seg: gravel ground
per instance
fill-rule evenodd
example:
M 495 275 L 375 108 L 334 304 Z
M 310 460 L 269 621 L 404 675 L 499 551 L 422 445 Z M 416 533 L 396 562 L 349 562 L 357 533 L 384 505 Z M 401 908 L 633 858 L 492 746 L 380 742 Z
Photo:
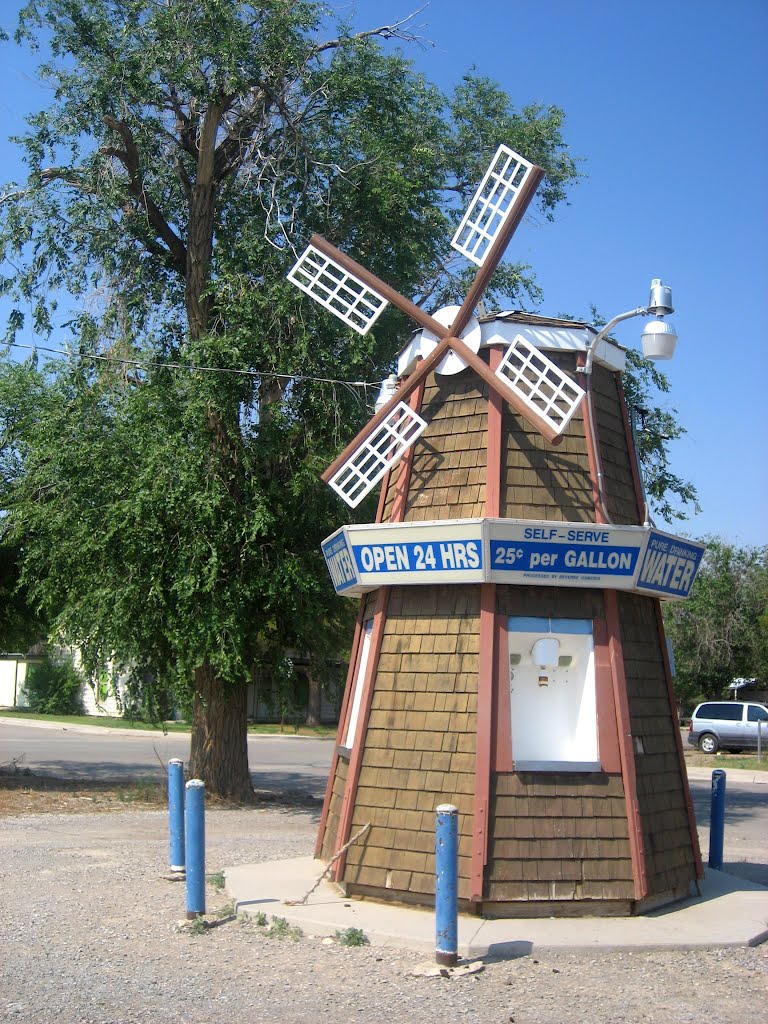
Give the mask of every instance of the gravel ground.
M 460 1021 L 486 1024 L 603 1024 L 713 1020 L 728 1024 L 764 1019 L 768 986 L 768 948 L 633 954 L 548 955 L 487 963 L 484 973 L 457 980 L 414 978 L 408 972 L 424 959 L 419 954 L 379 947 L 347 948 L 307 934 L 296 941 L 270 936 L 265 928 L 227 918 L 226 896 L 209 888 L 208 917 L 220 910 L 223 923 L 198 935 L 177 930 L 184 913 L 184 887 L 161 879 L 168 863 L 167 812 L 127 808 L 108 813 L 46 814 L 0 818 L 0 920 L 3 924 L 0 963 L 0 1020 L 24 1024 L 247 1024 L 267 1021 L 282 1024 L 365 1021 L 377 1024 L 449 1024 Z M 207 871 L 212 874 L 230 865 L 305 855 L 311 851 L 317 822 L 316 811 L 280 805 L 248 810 L 209 809 L 207 816 Z

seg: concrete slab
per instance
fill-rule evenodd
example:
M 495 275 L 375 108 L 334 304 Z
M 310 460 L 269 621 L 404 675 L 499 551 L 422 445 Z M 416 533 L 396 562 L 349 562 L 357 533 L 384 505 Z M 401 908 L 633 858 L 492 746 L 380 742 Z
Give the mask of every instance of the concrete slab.
M 458 924 L 459 955 L 465 958 L 493 956 L 512 958 L 545 951 L 597 951 L 713 948 L 756 945 L 768 939 L 768 888 L 721 872 L 708 870 L 699 895 L 639 917 L 627 918 L 514 919 L 486 920 L 460 914 Z M 304 904 L 290 904 L 303 898 L 321 876 L 323 864 L 308 856 L 289 860 L 227 868 L 226 887 L 241 913 L 283 917 L 312 935 L 333 935 L 338 929 L 360 928 L 373 944 L 403 947 L 419 951 L 435 951 L 435 917 L 429 910 L 345 898 L 334 884 L 323 880 Z

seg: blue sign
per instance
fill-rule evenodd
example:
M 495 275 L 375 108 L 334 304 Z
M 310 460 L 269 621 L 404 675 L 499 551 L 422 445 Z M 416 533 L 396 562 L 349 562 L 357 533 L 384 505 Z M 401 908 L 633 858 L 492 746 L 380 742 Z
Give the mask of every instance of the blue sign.
M 573 544 L 521 541 L 491 540 L 490 547 L 492 568 L 497 571 L 512 570 L 518 572 L 545 572 L 549 574 L 582 576 L 586 574 L 626 576 L 633 576 L 639 552 L 638 547 L 611 546 L 607 547 L 589 544 Z
M 646 526 L 479 518 L 345 526 L 323 541 L 322 548 L 336 592 L 352 597 L 386 585 L 492 582 L 516 585 L 579 587 L 638 591 L 669 600 L 687 598 L 701 561 L 705 546 Z
M 682 598 L 687 597 L 696 575 L 705 547 L 699 544 L 652 530 L 649 534 L 644 557 L 636 582 L 636 588 L 654 592 L 658 594 Z
M 421 572 L 447 572 L 475 571 L 483 568 L 481 540 L 451 540 L 442 540 L 414 542 L 371 543 L 352 546 L 357 571 L 361 573 L 382 573 L 391 574 Z
M 335 590 L 340 593 L 355 585 L 358 581 L 344 533 L 340 531 L 323 543 L 322 548 Z

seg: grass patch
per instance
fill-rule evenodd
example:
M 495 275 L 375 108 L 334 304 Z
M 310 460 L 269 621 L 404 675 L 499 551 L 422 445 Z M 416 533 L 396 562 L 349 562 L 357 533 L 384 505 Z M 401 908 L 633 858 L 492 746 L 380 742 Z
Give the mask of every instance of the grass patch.
M 248 727 L 249 734 L 273 735 L 298 735 L 319 738 L 336 738 L 336 726 L 325 726 L 309 727 L 302 725 L 261 723 L 255 724 L 251 723 Z
M 762 760 L 758 762 L 757 755 L 722 754 L 718 753 L 713 755 L 702 755 L 707 759 L 703 762 L 705 766 L 711 766 L 714 768 L 727 768 L 740 769 L 754 771 L 768 771 L 768 751 L 762 755 Z
M 297 943 L 303 936 L 303 932 L 301 928 L 290 924 L 285 918 L 277 917 L 273 917 L 268 932 L 272 937 L 282 940 L 288 939 Z
M 64 725 L 84 725 L 129 730 L 155 730 L 159 732 L 188 733 L 192 730 L 189 723 L 182 721 L 169 721 L 161 723 L 155 723 L 101 715 L 56 715 L 9 709 L 1 709 L 0 717 L 55 722 Z M 248 725 L 249 734 L 274 735 L 299 735 L 320 738 L 333 738 L 336 734 L 336 726 L 324 726 L 312 727 L 263 723 Z
M 157 723 L 104 715 L 67 715 L 47 714 L 25 711 L 2 709 L 0 716 L 10 718 L 60 723 L 64 725 L 84 725 L 129 730 L 155 730 L 159 732 L 190 732 L 189 723 L 172 721 Z
M 167 803 L 167 786 L 155 779 L 149 778 L 141 778 L 135 782 L 117 789 L 116 796 L 121 803 L 139 803 L 162 804 Z
M 342 930 L 337 929 L 335 933 L 335 938 L 340 945 L 348 947 L 359 947 L 368 945 L 371 943 L 361 928 L 349 927 Z
M 225 876 L 223 872 L 218 872 L 207 875 L 206 880 L 208 884 L 219 890 L 223 890 L 225 887 Z
M 688 747 L 684 752 L 685 763 L 689 767 L 701 767 L 715 769 L 740 769 L 759 772 L 768 772 L 768 749 L 762 753 L 762 759 L 758 761 L 756 753 L 735 754 L 719 750 L 716 754 L 706 754 L 692 747 Z

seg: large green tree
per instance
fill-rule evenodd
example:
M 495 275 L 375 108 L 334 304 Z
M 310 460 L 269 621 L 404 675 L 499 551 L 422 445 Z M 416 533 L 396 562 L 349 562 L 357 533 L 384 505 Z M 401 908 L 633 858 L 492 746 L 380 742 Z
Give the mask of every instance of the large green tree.
M 498 86 L 469 75 L 447 99 L 382 40 L 408 37 L 407 25 L 386 26 L 356 35 L 326 21 L 322 4 L 289 0 L 249 3 L 238 0 L 33 0 L 22 9 L 17 41 L 45 48 L 39 74 L 51 87 L 51 101 L 18 140 L 30 172 L 26 181 L 6 189 L 0 209 L 0 244 L 8 269 L 1 288 L 14 299 L 7 340 L 26 339 L 28 329 L 69 347 L 69 357 L 43 366 L 5 364 L 0 375 L 0 446 L 4 452 L 0 530 L 24 548 L 23 577 L 37 605 L 52 615 L 54 630 L 82 649 L 87 667 L 115 654 L 129 662 L 139 679 L 158 677 L 186 690 L 195 710 L 190 769 L 218 795 L 248 797 L 245 697 L 252 670 L 282 672 L 286 647 L 310 652 L 318 663 L 345 632 L 346 604 L 333 598 L 317 542 L 338 525 L 343 511 L 316 475 L 368 415 L 361 391 L 338 382 L 380 379 L 402 337 L 403 319 L 390 310 L 366 339 L 351 334 L 285 282 L 285 274 L 312 231 L 319 231 L 399 289 L 435 305 L 452 298 L 462 281 L 444 261 L 454 217 L 499 141 L 506 141 L 548 170 L 538 201 L 548 214 L 577 174 L 561 136 L 562 112 L 553 108 L 515 108 Z M 506 267 L 495 283 L 510 299 L 536 293 L 525 267 Z
M 676 668 L 675 689 L 680 702 L 690 708 L 701 700 L 723 696 L 734 678 L 759 678 L 764 684 L 768 678 L 768 547 L 743 547 L 716 537 L 703 538 L 708 547 L 689 597 L 685 602 L 665 604 L 664 611 L 666 632 L 673 644 Z
M 639 352 L 629 348 L 627 352 L 627 368 L 623 376 L 624 389 L 632 420 L 638 460 L 640 464 L 649 511 L 659 515 L 668 522 L 687 519 L 690 511 L 700 512 L 697 490 L 694 485 L 677 474 L 671 468 L 669 447 L 672 442 L 685 434 L 685 429 L 677 419 L 676 410 L 659 404 L 659 399 L 668 394 L 670 389 L 669 380 L 654 362 L 643 358 Z
M 0 544 L 0 651 L 7 652 L 23 653 L 37 642 L 45 638 L 47 631 L 45 623 L 36 613 L 20 580 L 21 564 L 21 552 L 13 546 Z

